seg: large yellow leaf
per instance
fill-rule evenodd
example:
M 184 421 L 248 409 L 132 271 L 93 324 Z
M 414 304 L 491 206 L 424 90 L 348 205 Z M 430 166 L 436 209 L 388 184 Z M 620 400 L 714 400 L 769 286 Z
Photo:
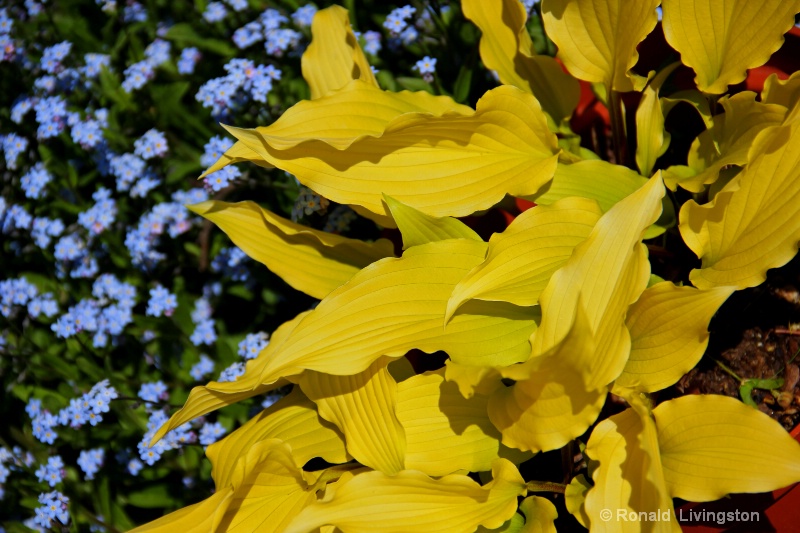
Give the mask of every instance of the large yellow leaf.
M 529 496 L 523 500 L 519 507 L 525 517 L 525 523 L 524 527 L 520 529 L 520 533 L 557 533 L 556 527 L 554 522 L 558 515 L 555 505 L 547 499 L 539 496 Z
M 183 407 L 174 413 L 168 422 L 163 425 L 156 433 L 151 442 L 151 446 L 165 435 L 169 431 L 198 417 L 245 399 L 267 392 L 278 387 L 286 382 L 282 380 L 271 384 L 262 384 L 259 380 L 260 373 L 265 363 L 270 357 L 274 357 L 275 353 L 288 337 L 290 333 L 302 320 L 309 312 L 305 312 L 286 322 L 274 331 L 271 337 L 269 345 L 261 352 L 257 358 L 247 362 L 244 375 L 232 382 L 211 382 L 204 386 L 193 387 Z
M 233 490 L 230 486 L 220 490 L 202 502 L 185 507 L 132 530 L 128 533 L 173 533 L 177 531 L 184 533 L 214 533 L 218 526 L 233 496 Z
M 697 364 L 705 352 L 709 336 L 707 328 L 712 317 L 720 306 L 735 290 L 731 287 L 723 287 L 707 290 L 677 286 L 665 280 L 644 290 L 640 298 L 629 308 L 626 323 L 631 335 L 631 352 L 623 372 L 616 380 L 615 386 L 633 388 L 645 392 L 654 392 L 672 385 Z
M 637 45 L 652 31 L 658 20 L 656 10 L 660 0 L 641 0 L 634 2 L 623 0 L 608 0 L 601 2 L 593 0 L 543 0 L 542 13 L 547 34 L 559 48 L 558 55 L 572 75 L 585 81 L 604 84 L 608 88 L 621 92 L 643 89 L 647 79 L 630 72 L 638 59 Z
M 392 477 L 377 471 L 358 474 L 338 487 L 331 498 L 314 502 L 303 510 L 286 528 L 285 533 L 304 533 L 324 525 L 335 525 L 349 533 L 406 533 L 410 531 L 424 531 L 428 533 L 472 533 L 480 525 L 493 529 L 498 528 L 516 512 L 517 496 L 525 494 L 525 482 L 512 463 L 498 458 L 493 468 L 493 480 L 482 487 L 466 475 L 453 474 L 435 480 L 418 471 L 405 470 Z
M 606 398 L 607 388 L 587 389 L 581 374 L 594 355 L 595 345 L 588 319 L 579 307 L 577 316 L 563 339 L 548 352 L 522 364 L 497 369 L 503 377 L 516 380 L 512 386 L 497 389 L 489 398 L 488 413 L 491 422 L 503 433 L 502 444 L 522 450 L 545 451 L 561 448 L 568 442 L 584 433 L 597 418 Z
M 624 321 L 628 306 L 638 299 L 648 282 L 650 273 L 646 247 L 640 242 L 644 232 L 658 217 L 665 190 L 659 174 L 638 190 L 619 202 L 600 218 L 587 239 L 578 245 L 566 264 L 554 274 L 541 296 L 542 321 L 531 341 L 534 356 L 545 352 L 563 339 L 571 325 L 580 301 L 586 311 L 595 340 L 596 354 L 582 370 L 589 389 L 601 389 L 617 378 L 622 371 L 629 355 L 630 337 Z
M 331 463 L 343 463 L 350 460 L 345 448 L 344 437 L 337 429 L 319 418 L 315 404 L 303 395 L 299 387 L 295 387 L 291 393 L 263 411 L 223 439 L 209 446 L 206 450 L 206 454 L 212 464 L 212 476 L 218 491 L 230 485 L 236 461 L 257 443 L 267 439 L 278 439 L 287 443 L 292 449 L 292 454 L 298 467 L 303 467 L 311 458 L 320 457 Z
M 679 66 L 681 62 L 675 62 L 662 70 L 651 80 L 645 88 L 635 116 L 637 141 L 636 154 L 636 162 L 641 174 L 646 176 L 650 175 L 658 158 L 665 153 L 669 146 L 671 137 L 664 127 L 665 115 L 659 95 L 660 88 L 672 72 Z
M 433 217 L 406 205 L 384 194 L 384 199 L 391 212 L 392 216 L 402 235 L 404 250 L 412 246 L 448 239 L 461 238 L 482 241 L 481 237 L 465 224 L 459 220 L 451 217 Z
M 275 356 L 265 358 L 258 383 L 271 383 L 283 377 L 299 374 L 307 369 L 337 375 L 351 375 L 362 371 L 383 355 L 398 358 L 414 347 L 430 353 L 443 349 L 453 358 L 497 364 L 509 364 L 525 359 L 529 352 L 528 337 L 535 327 L 535 314 L 508 304 L 478 302 L 462 310 L 446 327 L 442 327 L 447 299 L 456 283 L 485 256 L 487 243 L 464 239 L 452 239 L 411 247 L 399 258 L 387 258 L 368 266 L 322 301 L 294 330 Z
M 268 162 L 295 175 L 305 185 L 332 201 L 360 206 L 363 213 L 386 220 L 390 214 L 383 200 L 383 193 L 432 216 L 462 216 L 491 207 L 507 195 L 531 195 L 553 177 L 559 149 L 555 135 L 548 131 L 544 114 L 535 98 L 512 86 L 502 86 L 486 93 L 479 101 L 475 112 L 466 116 L 456 115 L 432 116 L 428 113 L 407 113 L 396 118 L 383 128 L 381 137 L 364 136 L 353 143 L 352 135 L 346 139 L 349 144 L 346 148 L 323 141 L 307 141 L 294 147 L 259 130 L 228 129 L 233 135 Z M 364 119 L 362 115 L 354 116 L 350 106 L 317 106 L 321 99 L 307 104 L 320 113 L 318 122 L 325 124 L 347 121 L 358 124 Z M 316 136 L 325 139 L 328 130 L 320 126 Z M 363 111 L 372 116 L 370 105 Z
M 665 402 L 653 410 L 657 427 L 665 480 L 672 496 L 698 502 L 716 500 L 731 492 L 767 492 L 800 481 L 800 445 L 775 420 L 733 398 L 716 395 L 692 395 Z
M 763 90 L 761 94 L 761 101 L 766 104 L 776 104 L 781 105 L 789 109 L 795 108 L 800 100 L 800 71 L 795 71 L 787 80 L 780 80 L 774 73 L 769 76 L 765 82 Z
M 295 464 L 291 449 L 286 443 L 277 439 L 269 439 L 260 442 L 249 449 L 236 465 L 232 479 L 233 495 L 223 517 L 218 526 L 219 531 L 247 533 L 258 531 L 280 531 L 305 507 L 316 499 L 315 488 L 308 483 L 309 479 L 313 481 L 313 474 L 306 474 Z
M 315 99 L 328 94 L 344 86 L 353 79 L 358 79 L 377 87 L 377 83 L 366 58 L 350 26 L 347 9 L 335 5 L 319 11 L 315 14 L 311 27 L 312 40 L 302 57 L 302 73 L 311 90 L 311 98 Z
M 385 257 L 393 256 L 393 244 L 385 239 L 369 243 L 313 229 L 292 222 L 265 209 L 250 201 L 231 203 L 211 200 L 190 206 L 189 209 L 213 222 L 224 231 L 239 248 L 252 258 L 266 266 L 294 288 L 320 299 L 347 281 L 363 267 Z
M 750 149 L 758 135 L 767 128 L 782 123 L 787 110 L 782 106 L 755 101 L 756 93 L 746 91 L 730 97 L 723 97 L 719 101 L 726 113 L 713 116 L 713 126 L 701 133 L 691 145 L 688 156 L 688 165 L 695 173 L 689 177 L 682 179 L 667 179 L 667 185 L 674 190 L 676 184 L 693 192 L 701 192 L 705 185 L 715 183 L 722 169 L 731 165 L 745 166 L 750 160 Z
M 518 464 L 531 456 L 500 445 L 500 434 L 487 418 L 488 395 L 476 394 L 466 400 L 459 392 L 456 384 L 444 381 L 443 372 L 439 371 L 415 376 L 399 384 L 397 396 L 397 417 L 405 430 L 406 442 L 405 469 L 419 470 L 431 476 L 442 476 L 459 471 L 468 472 L 490 471 L 493 460 L 502 457 Z
M 739 289 L 756 286 L 766 280 L 766 270 L 784 265 L 795 256 L 800 235 L 800 124 L 796 123 L 774 129 L 760 136 L 752 148 L 753 154 L 750 164 L 715 196 L 713 201 L 701 206 L 690 200 L 681 208 L 679 229 L 685 242 L 702 261 L 701 268 L 692 270 L 689 277 L 694 285 L 702 289 L 727 285 Z
M 526 19 L 524 8 L 519 0 L 502 0 L 489 2 L 481 0 L 463 0 L 462 5 L 463 14 L 481 29 L 480 53 L 486 67 L 495 71 L 503 84 L 513 85 L 534 95 L 541 104 L 544 111 L 554 122 L 557 127 L 571 116 L 580 98 L 580 87 L 577 80 L 565 73 L 561 67 L 553 58 L 535 54 L 532 40 L 525 25 Z
M 725 93 L 728 85 L 739 83 L 745 79 L 747 70 L 763 65 L 783 43 L 783 35 L 794 25 L 794 16 L 800 9 L 800 0 L 763 0 L 756 2 L 749 0 L 663 0 L 663 28 L 668 43 L 681 53 L 681 61 L 696 72 L 695 82 L 701 91 L 713 94 Z
M 603 421 L 595 427 L 586 447 L 586 456 L 599 463 L 593 474 L 594 486 L 586 493 L 585 508 L 591 524 L 591 532 L 626 533 L 639 533 L 643 531 L 680 533 L 681 529 L 675 517 L 672 501 L 665 482 L 660 457 L 655 425 L 648 413 L 632 408 Z M 639 520 L 639 512 L 646 513 L 647 520 Z
M 602 214 L 595 200 L 573 197 L 563 199 L 550 206 L 538 206 L 521 213 L 502 233 L 491 235 L 486 259 L 472 270 L 456 285 L 447 305 L 447 319 L 451 316 L 461 304 L 471 299 L 509 302 L 521 306 L 531 306 L 536 304 L 540 295 L 553 273 L 566 263 L 576 245 L 586 239 Z
M 320 416 L 336 425 L 345 436 L 348 452 L 361 464 L 391 475 L 403 470 L 406 442 L 404 431 L 395 413 L 398 401 L 398 386 L 387 369 L 388 359 L 382 358 L 374 362 L 364 371 L 348 376 L 339 376 L 311 371 L 304 372 L 299 380 L 299 384 L 308 397 L 316 403 Z

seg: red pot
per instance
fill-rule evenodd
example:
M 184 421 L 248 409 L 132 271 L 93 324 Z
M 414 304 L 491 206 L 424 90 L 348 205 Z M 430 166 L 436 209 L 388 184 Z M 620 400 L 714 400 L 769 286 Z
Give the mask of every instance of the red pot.
M 800 531 L 800 483 L 770 493 L 758 494 L 736 494 L 714 502 L 696 503 L 689 502 L 676 507 L 675 511 L 684 532 L 691 533 L 756 533 L 765 532 L 788 533 Z M 735 520 L 737 511 L 741 513 L 757 513 L 758 521 L 750 520 Z M 800 426 L 796 426 L 790 434 L 800 443 Z M 705 520 L 694 520 L 694 518 L 705 518 Z

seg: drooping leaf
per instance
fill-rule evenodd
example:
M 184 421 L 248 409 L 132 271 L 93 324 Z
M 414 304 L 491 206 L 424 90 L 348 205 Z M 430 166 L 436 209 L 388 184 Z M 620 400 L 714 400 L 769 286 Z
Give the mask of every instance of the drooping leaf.
M 443 329 L 444 315 L 447 299 L 458 280 L 485 257 L 486 243 L 463 239 L 452 239 L 411 247 L 399 259 L 387 258 L 368 266 L 322 301 L 295 329 L 276 355 L 265 360 L 258 383 L 271 383 L 280 378 L 299 374 L 307 369 L 337 375 L 351 375 L 364 370 L 381 356 L 398 357 L 415 348 L 431 353 L 443 349 L 454 359 L 474 360 L 504 364 L 524 360 L 529 352 L 528 337 L 535 327 L 535 315 L 514 306 L 477 302 L 469 308 L 465 308 Z
M 680 214 L 680 232 L 685 242 L 702 261 L 701 268 L 692 270 L 689 277 L 696 287 L 703 289 L 727 285 L 739 289 L 756 286 L 766 279 L 766 270 L 784 265 L 795 256 L 800 235 L 800 123 L 796 122 L 767 132 L 758 138 L 752 148 L 751 161 L 747 168 L 726 185 L 709 203 L 701 206 L 691 200 L 683 205 Z
M 498 458 L 493 468 L 493 480 L 482 487 L 466 475 L 453 474 L 435 480 L 418 471 L 405 470 L 392 477 L 377 471 L 362 473 L 341 484 L 330 499 L 316 501 L 304 509 L 288 526 L 284 533 L 303 533 L 324 525 L 335 525 L 350 533 L 405 533 L 409 531 L 425 531 L 431 533 L 472 533 L 480 525 L 493 529 L 499 527 L 515 513 L 517 506 L 517 497 L 525 492 L 524 481 L 512 463 Z
M 350 26 L 347 10 L 340 6 L 334 5 L 316 12 L 311 25 L 312 40 L 303 55 L 301 61 L 302 73 L 311 90 L 311 98 L 315 99 L 329 94 L 343 87 L 352 80 L 358 79 L 376 87 L 378 86 L 369 64 Z
M 223 439 L 209 446 L 206 450 L 206 454 L 212 464 L 212 476 L 218 491 L 230 485 L 236 461 L 258 442 L 269 439 L 278 439 L 285 442 L 291 447 L 296 466 L 303 467 L 311 458 L 320 457 L 331 463 L 344 463 L 350 459 L 346 451 L 344 437 L 336 428 L 322 421 L 317 413 L 315 404 L 302 393 L 299 387 L 295 387 L 291 393 L 263 411 Z
M 469 115 L 432 116 L 428 113 L 405 113 L 383 127 L 379 137 L 363 136 L 357 141 L 349 134 L 346 149 L 321 140 L 310 140 L 289 148 L 284 140 L 257 130 L 228 129 L 233 135 L 271 164 L 295 175 L 302 183 L 323 196 L 339 203 L 355 205 L 360 213 L 392 223 L 382 194 L 389 195 L 401 202 L 433 216 L 463 216 L 493 206 L 506 195 L 531 195 L 553 177 L 559 150 L 555 136 L 547 129 L 545 117 L 538 103 L 531 95 L 511 86 L 503 86 L 488 92 L 479 100 L 476 111 Z M 376 124 L 371 106 L 364 106 L 365 119 L 347 106 L 316 105 L 327 98 L 308 103 L 310 109 L 319 110 L 321 125 L 345 121 L 359 125 L 363 119 Z M 327 130 L 320 126 L 316 137 L 327 137 Z
M 566 263 L 577 244 L 586 239 L 602 213 L 595 201 L 582 198 L 573 197 L 560 200 L 549 206 L 538 206 L 522 213 L 502 232 L 491 237 L 486 259 L 472 270 L 456 285 L 447 307 L 447 319 L 451 316 L 461 304 L 471 299 L 509 302 L 521 306 L 531 306 L 536 304 L 540 295 L 553 273 Z
M 383 358 L 375 361 L 364 371 L 351 375 L 339 376 L 311 371 L 304 372 L 298 383 L 308 397 L 316 403 L 320 416 L 336 425 L 345 436 L 348 452 L 361 464 L 391 475 L 403 470 L 406 450 L 406 436 L 396 413 L 398 398 L 398 386 L 387 369 L 388 359 Z
M 520 529 L 520 533 L 557 533 L 554 521 L 558 516 L 555 505 L 547 499 L 539 496 L 529 496 L 522 501 L 519 508 L 523 513 L 525 517 L 525 525 Z
M 321 299 L 348 280 L 363 267 L 385 257 L 393 256 L 393 246 L 390 241 L 383 239 L 371 243 L 309 228 L 292 222 L 248 201 L 233 204 L 225 202 L 211 200 L 188 207 L 194 212 L 213 222 L 229 236 L 233 242 L 249 256 L 266 266 L 293 287 L 313 297 Z
M 713 127 L 713 119 L 708 98 L 701 92 L 695 89 L 689 89 L 670 94 L 668 97 L 660 97 L 664 116 L 667 116 L 674 107 L 681 102 L 686 103 L 694 107 L 703 121 L 707 129 Z
M 779 79 L 776 74 L 771 74 L 765 82 L 761 95 L 761 101 L 766 104 L 774 104 L 781 105 L 789 109 L 795 108 L 800 100 L 800 70 L 791 74 L 789 78 L 785 80 Z
M 481 29 L 480 53 L 486 67 L 495 71 L 502 83 L 515 86 L 534 95 L 541 104 L 544 111 L 553 121 L 556 127 L 571 116 L 578 103 L 580 96 L 580 87 L 577 80 L 565 73 L 559 64 L 552 58 L 535 54 L 533 42 L 525 25 L 526 17 L 524 8 L 518 0 L 503 0 L 492 2 L 477 0 L 466 0 L 462 2 L 463 14 Z
M 579 474 L 572 479 L 565 489 L 564 498 L 564 502 L 567 509 L 584 528 L 589 528 L 590 520 L 585 509 L 585 501 L 586 495 L 592 486 L 583 474 Z
M 405 430 L 406 442 L 405 469 L 418 470 L 430 476 L 442 476 L 459 471 L 468 472 L 490 471 L 493 460 L 503 457 L 517 464 L 531 456 L 500 445 L 500 434 L 489 421 L 486 414 L 488 395 L 476 394 L 466 400 L 459 392 L 456 384 L 444 381 L 443 372 L 439 371 L 415 376 L 398 385 L 397 402 L 397 417 Z
M 564 338 L 546 353 L 521 364 L 496 369 L 503 377 L 516 380 L 512 386 L 497 389 L 490 397 L 488 408 L 489 420 L 503 433 L 502 444 L 522 450 L 545 451 L 561 448 L 571 440 L 584 433 L 597 418 L 606 398 L 607 388 L 588 389 L 582 378 L 582 372 L 594 355 L 595 345 L 588 319 L 580 307 L 574 321 L 570 318 L 570 328 Z
M 600 2 L 589 0 L 543 0 L 542 13 L 547 34 L 559 48 L 558 56 L 573 76 L 585 81 L 604 84 L 608 88 L 621 92 L 643 89 L 647 79 L 631 72 L 638 59 L 637 45 L 652 31 L 658 20 L 656 10 L 660 0 L 644 0 L 631 3 L 624 0 L 611 0 Z
M 458 238 L 470 239 L 478 241 L 483 241 L 474 231 L 465 224 L 457 219 L 450 217 L 433 217 L 406 205 L 384 194 L 384 199 L 391 212 L 392 217 L 401 232 L 404 250 L 412 246 L 443 240 Z
M 667 488 L 661 463 L 655 425 L 649 414 L 629 409 L 603 421 L 595 427 L 586 447 L 586 456 L 599 463 L 593 474 L 594 485 L 586 494 L 585 509 L 590 521 L 590 531 L 614 533 L 623 532 L 640 533 L 643 524 L 647 524 L 648 530 L 657 533 L 665 532 L 680 533 L 681 529 L 675 517 L 671 498 Z M 639 512 L 656 513 L 653 520 L 640 521 L 637 516 Z M 636 514 L 637 520 L 625 519 Z
M 162 438 L 169 431 L 198 417 L 245 399 L 265 393 L 286 383 L 282 380 L 271 384 L 262 384 L 259 380 L 261 370 L 268 359 L 273 356 L 286 340 L 291 333 L 309 312 L 305 312 L 286 322 L 276 329 L 271 336 L 270 342 L 257 358 L 247 362 L 244 374 L 235 381 L 231 382 L 211 382 L 204 386 L 193 387 L 183 407 L 174 413 L 168 422 L 159 429 L 151 441 L 151 446 Z
M 647 176 L 651 174 L 657 159 L 667 151 L 672 136 L 665 130 L 665 116 L 659 96 L 659 92 L 663 84 L 672 72 L 679 66 L 681 62 L 675 62 L 658 73 L 645 88 L 639 105 L 636 111 L 636 133 L 637 137 L 636 156 L 637 167 L 642 175 Z
M 578 245 L 566 264 L 552 276 L 540 299 L 543 320 L 532 339 L 533 354 L 542 354 L 563 339 L 573 321 L 580 300 L 586 311 L 595 339 L 597 353 L 583 369 L 586 385 L 595 390 L 606 386 L 620 375 L 628 358 L 630 346 L 630 336 L 624 322 L 624 316 L 630 304 L 637 300 L 648 283 L 650 272 L 646 248 L 641 242 L 644 231 L 658 218 L 665 190 L 660 175 L 656 174 L 643 187 L 619 202 L 600 218 L 587 239 Z
M 708 344 L 708 325 L 715 312 L 734 291 L 733 287 L 720 287 L 708 290 L 701 290 L 690 287 L 679 287 L 670 282 L 660 282 L 646 289 L 635 303 L 628 310 L 626 323 L 631 335 L 631 352 L 623 372 L 617 379 L 615 385 L 650 392 L 661 390 L 673 384 L 696 365 L 702 357 Z
M 712 127 L 700 134 L 691 145 L 688 156 L 688 166 L 695 172 L 687 178 L 676 181 L 668 180 L 667 185 L 673 189 L 678 185 L 693 192 L 701 192 L 704 186 L 715 182 L 723 168 L 732 165 L 745 166 L 750 160 L 750 149 L 759 134 L 767 128 L 780 124 L 783 120 L 787 110 L 779 105 L 762 103 L 755 101 L 756 93 L 746 91 L 729 97 L 722 97 L 718 103 L 725 109 L 725 113 L 714 116 Z
M 662 403 L 653 410 L 657 428 L 665 479 L 671 496 L 699 502 L 716 500 L 731 492 L 767 492 L 800 481 L 800 445 L 775 420 L 733 398 L 719 395 L 689 395 Z
M 728 85 L 739 83 L 745 79 L 748 70 L 763 65 L 783 43 L 783 35 L 794 25 L 794 16 L 800 9 L 800 0 L 765 0 L 758 2 L 743 0 L 662 0 L 663 26 L 667 43 L 681 53 L 681 62 L 695 70 L 695 81 L 699 90 L 713 94 L 725 93 Z
M 183 508 L 168 514 L 158 519 L 131 530 L 130 533 L 173 533 L 177 531 L 189 533 L 206 533 L 216 531 L 219 524 L 227 508 L 230 504 L 233 494 L 233 489 L 229 487 L 218 491 L 207 499 L 200 502 Z

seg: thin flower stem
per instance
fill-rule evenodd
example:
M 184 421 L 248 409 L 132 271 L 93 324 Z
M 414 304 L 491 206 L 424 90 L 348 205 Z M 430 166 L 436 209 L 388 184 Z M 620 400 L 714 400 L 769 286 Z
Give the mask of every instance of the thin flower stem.
M 609 87 L 607 91 L 612 135 L 613 147 L 615 159 L 615 163 L 619 165 L 627 166 L 627 141 L 625 129 L 623 105 L 620 92 L 614 90 Z
M 562 494 L 564 494 L 566 489 L 567 485 L 560 483 L 550 482 L 534 481 L 530 481 L 526 483 L 526 488 L 528 492 L 552 492 Z

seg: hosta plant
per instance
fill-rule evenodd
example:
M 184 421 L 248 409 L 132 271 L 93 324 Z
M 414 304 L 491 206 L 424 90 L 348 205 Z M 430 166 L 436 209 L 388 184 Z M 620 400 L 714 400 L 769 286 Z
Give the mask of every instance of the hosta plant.
M 768 269 L 785 265 L 796 253 L 800 227 L 800 77 L 768 78 L 762 92 L 726 92 L 779 48 L 800 7 L 799 0 L 641 0 L 544 0 L 540 8 L 544 29 L 558 50 L 557 58 L 536 54 L 519 0 L 463 0 L 460 12 L 481 30 L 480 56 L 501 82 L 469 107 L 446 95 L 381 90 L 355 37 L 345 9 L 334 6 L 317 13 L 301 66 L 313 99 L 298 103 L 271 125 L 253 129 L 227 128 L 238 141 L 210 170 L 245 161 L 291 172 L 306 187 L 402 235 L 402 255 L 386 240 L 367 242 L 298 225 L 251 202 L 209 201 L 190 207 L 225 231 L 234 243 L 297 289 L 321 300 L 317 306 L 282 325 L 239 380 L 197 387 L 153 440 L 195 418 L 248 397 L 293 384 L 291 393 L 207 450 L 217 490 L 208 499 L 145 525 L 135 531 L 427 532 L 553 531 L 556 509 L 546 492 L 564 492 L 567 509 L 590 531 L 679 531 L 672 498 L 706 502 L 733 492 L 766 492 L 800 480 L 800 446 L 772 419 L 735 399 L 721 396 L 689 396 L 657 403 L 655 393 L 673 384 L 700 360 L 708 342 L 708 322 L 733 292 L 761 285 Z M 593 153 L 569 127 L 582 90 L 588 82 L 609 110 L 611 135 L 608 154 Z M 542 451 L 583 448 L 589 472 L 558 485 L 519 466 Z M 492 208 L 511 195 L 537 203 L 486 242 L 459 218 Z M 664 279 L 652 273 L 646 240 L 670 247 L 684 244 L 701 260 L 686 278 Z M 672 139 L 664 120 L 679 102 L 691 104 L 705 128 L 682 154 L 665 157 Z M 663 31 L 675 61 L 648 72 L 635 72 L 639 45 L 658 24 L 658 4 L 663 10 Z M 442 368 L 417 373 L 406 356 L 411 351 L 448 356 Z M 603 420 L 598 418 L 610 396 L 628 408 Z M 694 69 L 692 87 L 680 87 L 675 72 Z

